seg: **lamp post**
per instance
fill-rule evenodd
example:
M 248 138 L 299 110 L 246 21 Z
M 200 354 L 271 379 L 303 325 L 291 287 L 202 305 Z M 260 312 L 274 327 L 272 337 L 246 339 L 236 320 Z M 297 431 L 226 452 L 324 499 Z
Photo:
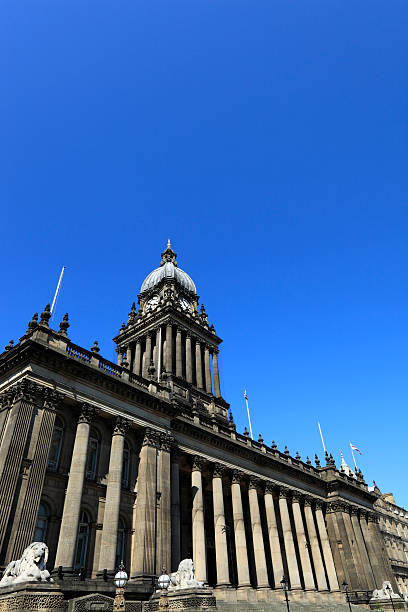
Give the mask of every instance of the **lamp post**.
M 125 600 L 124 593 L 126 584 L 128 580 L 128 576 L 126 572 L 122 560 L 117 572 L 114 577 L 114 582 L 116 589 L 113 608 L 114 612 L 121 611 L 125 611 Z
M 386 588 L 387 592 L 388 592 L 392 607 L 393 611 L 395 612 L 394 601 L 393 603 L 392 594 L 392 589 L 390 585 L 391 584 L 387 584 L 385 588 Z
M 283 589 L 285 594 L 285 598 L 287 609 L 288 612 L 290 612 L 288 594 L 288 581 L 284 575 L 280 583 L 282 588 Z
M 160 590 L 159 609 L 162 610 L 167 610 L 169 606 L 168 601 L 168 589 L 170 582 L 170 578 L 166 571 L 164 567 L 158 581 L 158 586 Z
M 345 580 L 342 585 L 344 590 L 345 590 L 346 596 L 346 600 L 347 600 L 350 612 L 351 612 L 351 605 L 348 593 L 348 584 Z

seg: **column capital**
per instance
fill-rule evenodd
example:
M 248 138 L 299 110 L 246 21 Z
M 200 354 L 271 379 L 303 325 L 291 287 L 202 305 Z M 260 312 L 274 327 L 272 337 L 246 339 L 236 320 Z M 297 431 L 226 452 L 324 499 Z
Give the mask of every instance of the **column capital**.
M 217 356 L 219 353 L 219 348 L 215 347 L 212 348 L 213 355 Z
M 360 512 L 360 518 L 367 519 L 367 514 L 368 514 L 367 510 L 363 509 L 361 509 Z
M 254 476 L 250 476 L 249 481 L 249 490 L 253 489 L 257 489 L 260 484 L 260 479 Z
M 291 489 L 288 489 L 290 488 L 284 486 L 280 486 L 279 489 L 279 496 L 280 500 L 282 498 L 286 499 L 290 498 L 291 493 Z
M 143 338 L 140 337 L 136 338 L 135 342 L 137 343 L 135 344 L 141 344 L 142 339 Z
M 125 418 L 119 416 L 114 418 L 112 435 L 120 435 L 125 436 L 126 433 L 128 429 L 131 425 L 131 421 Z
M 351 516 L 358 516 L 359 510 L 359 508 L 355 506 L 351 506 Z
M 15 394 L 12 389 L 8 389 L 0 393 L 0 406 L 2 409 L 11 407 L 14 397 Z
M 304 503 L 305 507 L 311 507 L 314 501 L 315 501 L 313 497 L 309 495 L 305 495 L 304 498 Z M 317 500 L 316 502 L 316 507 L 317 505 Z
M 205 462 L 205 459 L 202 457 L 195 455 L 193 459 L 192 471 L 199 471 L 201 472 Z
M 165 451 L 170 452 L 172 451 L 174 444 L 174 438 L 171 434 L 167 433 L 162 433 L 160 436 L 160 448 Z
M 217 463 L 213 465 L 213 478 L 217 478 L 217 477 L 221 478 L 229 471 L 227 467 L 221 464 Z
M 323 510 L 323 506 L 324 504 L 323 500 L 317 499 L 315 501 L 316 510 Z
M 151 339 L 152 337 L 152 330 L 149 330 L 148 332 L 147 330 L 146 337 L 147 338 Z
M 265 485 L 265 494 L 274 494 L 272 493 L 276 490 L 276 486 L 273 482 L 267 481 Z
M 190 331 L 188 330 L 186 330 L 186 339 L 190 340 L 191 342 L 192 335 Z
M 148 427 L 145 430 L 145 431 L 142 443 L 142 447 L 147 446 L 157 448 L 159 448 L 160 444 L 160 432 L 159 432 Z
M 94 406 L 91 405 L 87 403 L 83 403 L 81 407 L 81 411 L 78 419 L 78 423 L 83 423 L 90 424 L 91 422 L 95 420 L 96 416 L 99 414 L 100 410 Z
M 181 335 L 181 334 L 183 330 L 183 328 L 181 326 L 177 325 L 176 326 L 176 333 L 177 335 Z
M 234 469 L 232 473 L 232 484 L 240 484 L 244 476 L 244 474 L 239 470 Z
M 300 491 L 294 490 L 292 492 L 292 501 L 298 503 L 302 500 L 303 495 Z
M 370 522 L 378 524 L 379 522 L 379 518 L 374 512 L 368 511 L 367 514 L 367 518 L 368 522 Z
M 21 400 L 34 403 L 38 400 L 38 396 L 42 389 L 42 387 L 30 379 L 24 378 L 13 386 L 11 390 L 13 391 L 14 395 L 13 401 L 15 402 Z
M 205 353 L 206 352 L 210 353 L 209 352 L 211 348 L 211 346 L 209 344 L 205 343 L 204 344 Z
M 54 411 L 58 409 L 62 403 L 64 399 L 64 394 L 54 391 L 53 389 L 45 388 L 43 398 L 44 398 L 43 405 L 44 409 L 51 411 Z

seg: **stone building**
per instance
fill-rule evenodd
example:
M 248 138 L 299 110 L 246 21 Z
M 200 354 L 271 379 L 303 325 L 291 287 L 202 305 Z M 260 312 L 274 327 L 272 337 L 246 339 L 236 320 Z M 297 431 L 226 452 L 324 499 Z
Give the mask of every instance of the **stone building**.
M 214 587 L 218 599 L 273 599 L 284 575 L 289 581 L 292 598 L 309 599 L 337 597 L 344 581 L 363 598 L 386 579 L 401 586 L 401 567 L 406 571 L 406 554 L 400 544 L 407 536 L 406 518 L 389 511 L 390 503 L 376 490 L 369 490 L 361 473 L 352 476 L 337 468 L 330 454 L 321 465 L 316 455 L 315 464 L 289 452 L 237 432 L 228 404 L 222 396 L 218 363 L 220 339 L 199 301 L 194 281 L 177 266 L 176 255 L 168 243 L 159 266 L 142 282 L 138 310 L 134 303 L 115 340 L 118 353 L 117 364 L 101 357 L 97 343 L 89 350 L 74 344 L 68 336 L 68 314 L 60 322 L 58 331 L 49 328 L 50 306 L 30 320 L 27 331 L 16 344 L 10 343 L 0 357 L 0 566 L 19 557 L 30 541 L 46 541 L 50 550 L 49 563 L 62 583 L 81 577 L 76 589 L 98 589 L 123 559 L 130 576 L 129 592 L 141 600 L 151 593 L 155 577 L 163 567 L 174 571 L 181 559 L 193 556 L 197 578 Z

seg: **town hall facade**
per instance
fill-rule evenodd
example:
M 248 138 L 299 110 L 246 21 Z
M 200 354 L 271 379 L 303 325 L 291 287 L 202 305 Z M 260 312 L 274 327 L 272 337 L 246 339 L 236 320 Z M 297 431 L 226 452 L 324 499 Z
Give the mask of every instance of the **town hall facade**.
M 163 567 L 173 572 L 183 558 L 193 558 L 196 578 L 212 586 L 219 600 L 272 600 L 285 575 L 294 598 L 308 600 L 340 597 L 343 583 L 363 601 L 368 601 L 370 593 L 388 579 L 396 592 L 406 594 L 408 582 L 408 513 L 363 480 L 363 475 L 337 466 L 331 454 L 324 461 L 296 458 L 272 445 L 237 432 L 229 405 L 222 396 L 218 359 L 221 341 L 199 300 L 194 282 L 177 264 L 176 254 L 168 244 L 161 257 L 160 266 L 147 276 L 126 320 L 115 339 L 118 355 L 116 364 L 100 356 L 97 342 L 88 350 L 70 341 L 68 314 L 55 330 L 51 329 L 49 304 L 39 316 L 35 313 L 19 343 L 10 343 L 0 357 L 0 568 L 19 556 L 32 541 L 44 541 L 49 547 L 48 567 L 61 585 L 75 585 L 76 592 L 111 589 L 111 578 L 122 559 L 130 576 L 128 592 L 136 601 L 148 598 Z

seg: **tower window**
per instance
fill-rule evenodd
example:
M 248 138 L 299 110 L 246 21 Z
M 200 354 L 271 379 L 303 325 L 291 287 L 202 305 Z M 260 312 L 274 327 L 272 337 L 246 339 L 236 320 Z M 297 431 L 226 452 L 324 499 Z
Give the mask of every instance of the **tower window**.
M 88 445 L 87 463 L 86 472 L 86 478 L 95 481 L 96 477 L 99 449 L 99 436 L 97 431 L 92 428 L 90 434 Z
M 47 536 L 49 515 L 49 511 L 45 505 L 41 503 L 39 506 L 34 532 L 33 541 L 38 542 L 46 542 Z
M 74 568 L 79 569 L 85 567 L 89 538 L 90 523 L 88 515 L 84 510 L 81 513 L 76 546 L 74 562 Z

